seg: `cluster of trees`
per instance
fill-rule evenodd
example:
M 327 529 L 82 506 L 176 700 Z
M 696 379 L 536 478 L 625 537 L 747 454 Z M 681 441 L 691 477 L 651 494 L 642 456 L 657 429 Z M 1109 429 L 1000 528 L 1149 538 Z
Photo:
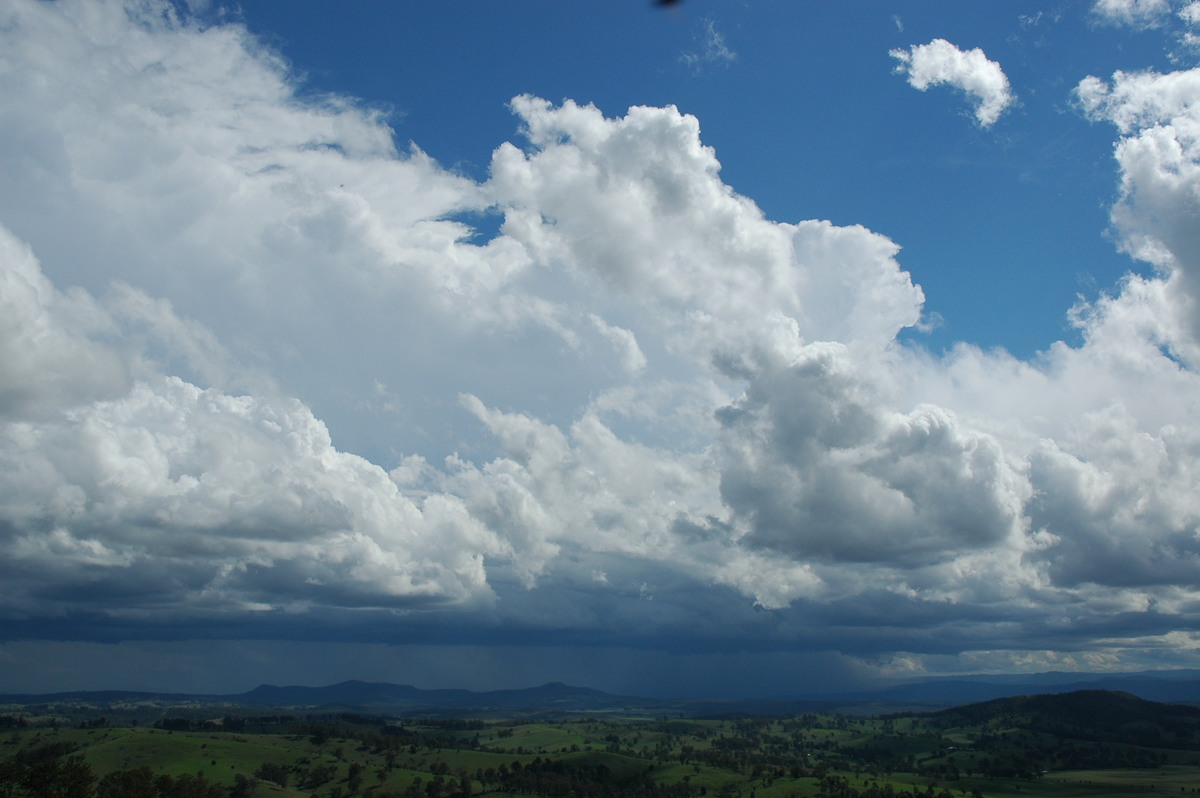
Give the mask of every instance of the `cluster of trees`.
M 979 735 L 968 750 L 936 756 L 918 762 L 905 769 L 924 777 L 956 780 L 963 776 L 975 775 L 990 778 L 1012 778 L 1035 779 L 1048 770 L 1074 770 L 1124 768 L 1155 768 L 1167 763 L 1164 751 L 1128 744 L 1071 740 L 1029 732 L 1009 732 Z
M 14 758 L 0 763 L 0 795 L 4 798 L 230 798 L 230 791 L 208 781 L 200 774 L 175 777 L 155 773 L 147 767 L 112 772 L 99 779 L 92 768 L 80 756 L 66 756 L 30 761 Z
M 928 785 L 924 791 L 896 789 L 890 782 L 882 785 L 873 783 L 861 789 L 853 787 L 845 777 L 836 775 L 827 775 L 820 781 L 818 798 L 958 798 L 950 790 L 943 788 L 939 791 L 934 785 Z M 973 798 L 982 798 L 982 794 L 975 789 L 972 793 Z
M 297 719 L 290 715 L 266 715 L 262 716 L 227 716 L 219 721 L 211 719 L 198 719 L 182 717 L 169 717 L 156 720 L 153 724 L 154 728 L 173 731 L 212 731 L 218 729 L 230 732 L 240 732 L 259 727 L 274 727 L 294 724 Z
M 551 798 L 697 798 L 707 791 L 684 783 L 666 785 L 656 784 L 643 777 L 619 779 L 602 763 L 571 762 L 539 757 L 525 764 L 518 760 L 471 774 L 463 770 L 451 775 L 446 768 L 434 768 L 435 776 L 427 781 L 416 777 L 404 792 L 374 792 L 374 798 L 470 798 L 475 782 L 482 784 L 484 793 L 535 795 Z

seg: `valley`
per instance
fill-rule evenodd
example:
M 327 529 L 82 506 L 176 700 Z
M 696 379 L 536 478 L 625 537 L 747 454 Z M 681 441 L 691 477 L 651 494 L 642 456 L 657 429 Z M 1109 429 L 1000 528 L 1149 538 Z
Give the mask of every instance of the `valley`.
M 129 701 L 115 695 L 89 705 L 78 696 L 68 704 L 7 705 L 0 713 L 0 796 L 238 798 L 257 796 L 336 798 L 454 798 L 458 796 L 740 796 L 744 798 L 922 796 L 935 797 L 1132 796 L 1189 794 L 1200 788 L 1200 708 L 1147 701 L 1125 693 L 1093 690 L 1000 699 L 935 711 L 862 716 L 816 712 L 787 715 L 638 715 L 623 707 L 559 710 L 556 717 L 466 709 L 459 717 L 408 717 L 352 711 L 344 707 L 177 704 Z

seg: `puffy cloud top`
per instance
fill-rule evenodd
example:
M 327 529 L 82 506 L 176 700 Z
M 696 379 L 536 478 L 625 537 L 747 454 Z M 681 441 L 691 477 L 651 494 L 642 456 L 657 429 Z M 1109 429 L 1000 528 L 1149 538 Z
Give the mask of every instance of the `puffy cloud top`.
M 22 355 L 6 362 L 2 385 L 10 401 L 0 432 L 0 501 L 5 517 L 0 543 L 5 558 L 5 612 L 45 612 L 51 607 L 73 609 L 90 596 L 112 591 L 106 610 L 141 614 L 149 609 L 180 614 L 320 605 L 401 607 L 460 602 L 489 594 L 481 555 L 500 551 L 498 541 L 468 515 L 460 501 L 444 496 L 412 499 L 380 467 L 334 448 L 324 425 L 297 400 L 266 396 L 231 395 L 156 373 L 97 338 L 89 327 L 114 337 L 122 332 L 120 318 L 80 291 L 68 298 L 49 285 L 29 251 L 0 228 L 0 279 L 9 287 L 0 301 L 5 318 L 24 322 L 2 329 L 0 347 Z
M 645 309 L 643 316 L 662 325 L 672 348 L 720 365 L 730 375 L 739 375 L 756 360 L 795 359 L 805 341 L 828 340 L 884 342 L 919 320 L 923 295 L 893 259 L 899 248 L 885 238 L 860 227 L 838 227 L 816 220 L 793 225 L 770 222 L 752 201 L 736 194 L 720 180 L 716 153 L 701 143 L 698 120 L 673 108 L 634 107 L 621 119 L 606 119 L 597 108 L 568 101 L 558 108 L 539 98 L 521 96 L 512 101 L 533 150 L 527 153 L 508 143 L 495 150 L 488 187 L 505 211 L 504 234 L 520 242 L 536 261 L 568 272 Z
M 1132 254 L 1161 268 L 1171 284 L 1165 298 L 1170 313 L 1155 327 L 1161 342 L 1194 366 L 1200 363 L 1200 208 L 1200 68 L 1163 75 L 1154 73 L 1115 73 L 1111 85 L 1090 75 L 1078 84 L 1075 94 L 1088 117 L 1112 122 L 1124 135 L 1116 149 L 1116 158 L 1121 170 L 1121 196 L 1113 212 L 1113 221 L 1120 234 L 1123 247 Z

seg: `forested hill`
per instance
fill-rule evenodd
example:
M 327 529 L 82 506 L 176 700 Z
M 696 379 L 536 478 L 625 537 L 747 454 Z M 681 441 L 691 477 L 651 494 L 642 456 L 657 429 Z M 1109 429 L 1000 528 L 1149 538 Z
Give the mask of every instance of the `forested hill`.
M 1200 743 L 1200 708 L 1184 705 L 1159 703 L 1142 699 L 1129 693 L 1103 690 L 1082 690 L 1072 692 L 1003 698 L 929 713 L 924 717 L 944 728 L 970 726 L 976 727 L 1017 728 L 1048 733 L 1063 738 L 1175 748 L 1190 748 Z

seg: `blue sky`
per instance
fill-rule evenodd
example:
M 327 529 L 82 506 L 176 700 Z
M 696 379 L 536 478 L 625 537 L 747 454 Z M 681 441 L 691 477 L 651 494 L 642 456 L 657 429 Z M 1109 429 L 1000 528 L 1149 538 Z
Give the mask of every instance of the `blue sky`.
M 1196 667 L 1200 358 L 1200 69 L 1200 4 L 1171 0 L 980 4 L 940 2 L 591 4 L 199 3 L 0 0 L 0 115 L 0 682 L 9 690 L 121 687 L 214 691 L 359 678 L 482 689 L 559 680 L 629 693 L 783 695 L 944 673 Z

